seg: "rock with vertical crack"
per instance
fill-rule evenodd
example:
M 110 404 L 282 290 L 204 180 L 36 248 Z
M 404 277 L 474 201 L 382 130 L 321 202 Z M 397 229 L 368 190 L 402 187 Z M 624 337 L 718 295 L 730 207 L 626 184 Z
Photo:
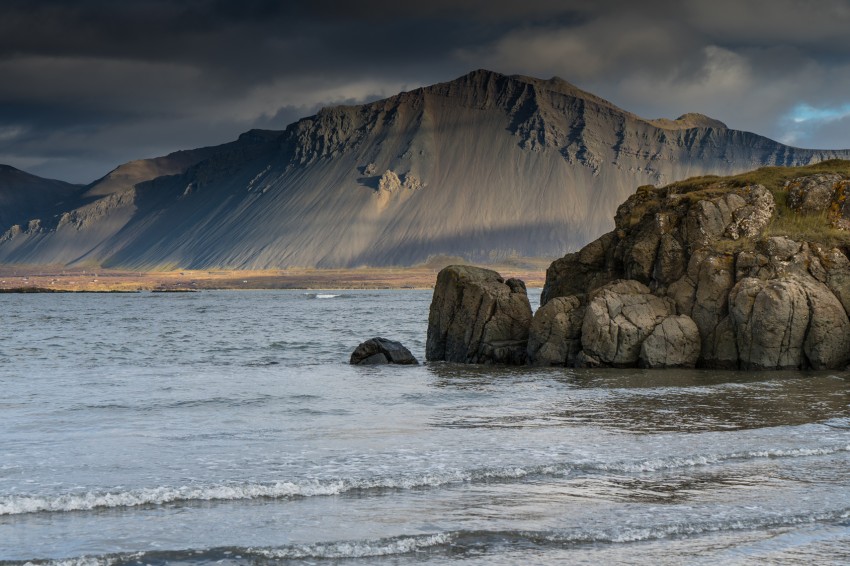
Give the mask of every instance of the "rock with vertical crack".
M 584 353 L 607 365 L 623 367 L 637 365 L 642 343 L 665 318 L 675 313 L 675 305 L 670 298 L 654 296 L 645 285 L 633 280 L 620 280 L 605 286 L 595 293 L 590 300 L 582 323 L 581 342 Z
M 581 329 L 585 310 L 585 306 L 580 298 L 576 296 L 557 297 L 545 304 L 535 312 L 531 325 L 528 344 L 528 353 L 529 361 L 532 365 L 543 366 L 557 365 L 566 366 L 574 365 L 576 357 L 581 349 Z
M 430 361 L 442 361 L 485 364 L 524 364 L 527 358 L 526 351 L 532 313 L 524 282 L 517 279 L 504 280 L 496 271 L 470 266 L 455 265 L 444 268 L 438 275 L 430 310 L 426 346 L 426 359 Z
M 683 315 L 673 315 L 664 319 L 643 342 L 641 346 L 640 357 L 641 365 L 650 368 L 694 368 L 699 358 L 701 341 L 698 328 L 695 323 L 690 317 Z

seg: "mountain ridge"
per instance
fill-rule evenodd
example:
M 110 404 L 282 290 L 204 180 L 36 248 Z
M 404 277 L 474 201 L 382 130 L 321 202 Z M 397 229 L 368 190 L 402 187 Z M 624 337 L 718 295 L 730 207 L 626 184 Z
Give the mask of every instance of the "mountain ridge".
M 850 151 L 810 150 L 789 147 L 759 135 L 727 128 L 723 123 L 698 114 L 686 114 L 675 120 L 646 120 L 558 78 L 542 79 L 477 70 L 451 81 L 426 86 L 362 105 L 327 107 L 280 130 L 249 130 L 230 143 L 124 164 L 86 188 L 75 206 L 46 214 L 38 223 L 0 228 L 0 263 L 55 263 L 137 269 L 329 267 L 413 265 L 439 255 L 459 256 L 471 261 L 492 261 L 517 256 L 558 257 L 610 230 L 617 205 L 639 185 L 658 185 L 695 175 L 736 173 L 766 165 L 800 165 L 831 158 L 850 157 Z

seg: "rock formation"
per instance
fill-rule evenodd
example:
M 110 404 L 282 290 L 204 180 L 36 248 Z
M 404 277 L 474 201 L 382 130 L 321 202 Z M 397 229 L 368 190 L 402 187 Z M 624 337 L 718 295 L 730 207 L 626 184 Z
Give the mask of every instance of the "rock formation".
M 849 152 L 792 148 L 760 136 L 728 128 L 722 122 L 691 113 L 674 120 L 646 120 L 557 78 L 546 80 L 479 70 L 454 80 L 417 89 L 363 105 L 326 108 L 279 131 L 251 130 L 232 142 L 124 164 L 87 187 L 55 186 L 38 198 L 15 176 L 18 186 L 4 192 L 0 167 L 0 263 L 85 265 L 133 269 L 265 269 L 292 266 L 315 267 L 401 266 L 426 262 L 431 257 L 443 255 L 490 263 L 512 257 L 556 257 L 610 231 L 615 208 L 640 184 L 658 185 L 698 174 L 734 174 L 763 165 L 803 165 L 834 157 L 850 157 Z M 679 266 L 677 242 L 663 234 L 661 244 L 669 258 L 660 270 Z M 632 269 L 647 270 L 650 248 L 634 248 Z M 744 210 L 732 230 L 748 230 Z M 722 216 L 734 201 L 704 213 Z
M 845 188 L 850 182 L 850 162 L 833 162 L 818 169 L 838 169 L 840 173 L 802 175 L 770 189 L 750 180 L 760 178 L 759 172 L 730 179 L 697 179 L 660 188 L 642 187 L 617 209 L 614 232 L 606 234 L 581 250 L 554 261 L 547 272 L 547 279 L 528 343 L 531 363 L 599 366 L 702 367 L 753 369 L 821 369 L 844 368 L 850 360 L 850 262 L 847 255 L 850 234 L 841 231 Z M 760 176 L 771 181 L 770 173 L 783 173 L 777 169 Z M 582 318 L 580 333 L 576 318 Z
M 455 265 L 444 268 L 438 275 L 429 315 L 426 348 L 426 359 L 430 361 L 445 361 L 465 363 L 480 363 L 525 364 L 532 313 L 524 283 L 516 279 L 505 280 L 495 271 L 476 267 Z
M 834 161 L 803 168 L 767 168 L 730 178 L 702 177 L 658 188 L 642 186 L 616 210 L 615 230 L 551 264 L 538 311 L 531 317 L 523 283 L 480 268 L 453 266 L 440 272 L 429 316 L 427 359 L 471 363 L 497 363 L 594 367 L 645 367 L 652 368 L 699 367 L 741 369 L 844 369 L 850 360 L 850 232 L 842 230 L 844 191 L 850 180 L 850 161 Z M 517 349 L 526 344 L 527 359 Z
M 408 349 L 399 342 L 379 337 L 375 337 L 364 342 L 358 345 L 356 349 L 352 352 L 350 359 L 350 364 L 355 365 L 377 365 L 386 364 L 417 365 L 418 362 Z

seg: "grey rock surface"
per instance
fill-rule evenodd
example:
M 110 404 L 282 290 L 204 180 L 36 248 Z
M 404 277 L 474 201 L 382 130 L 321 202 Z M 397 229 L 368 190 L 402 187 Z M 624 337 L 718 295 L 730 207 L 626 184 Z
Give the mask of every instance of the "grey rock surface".
M 539 366 L 560 365 L 573 365 L 577 355 L 581 348 L 580 336 L 586 307 L 578 296 L 556 297 L 538 309 L 534 314 L 530 329 L 528 344 L 528 356 L 530 364 Z
M 640 357 L 641 365 L 650 368 L 694 368 L 699 358 L 701 342 L 698 327 L 691 318 L 684 315 L 674 315 L 666 318 L 654 328 L 652 332 L 643 342 L 641 346 Z
M 419 363 L 409 350 L 399 342 L 379 337 L 375 337 L 364 342 L 358 345 L 356 349 L 352 352 L 350 359 L 350 364 L 357 365 L 396 364 L 405 365 L 415 365 Z
M 639 357 L 642 343 L 652 332 L 659 323 L 676 311 L 672 299 L 652 295 L 647 287 L 637 281 L 624 280 L 614 282 L 598 290 L 588 304 L 582 325 L 581 340 L 582 348 L 586 355 L 597 359 L 601 362 L 615 366 L 632 366 L 637 364 Z
M 426 347 L 426 359 L 430 361 L 444 361 L 464 363 L 475 363 L 524 364 L 527 358 L 527 345 L 532 314 L 524 283 L 516 279 L 505 280 L 495 271 L 476 267 L 455 265 L 446 267 L 439 272 L 430 308 Z
M 817 174 L 789 180 L 785 186 L 788 193 L 787 200 L 788 206 L 799 212 L 818 212 L 827 210 L 831 204 L 838 184 L 843 180 L 843 176 L 836 174 Z

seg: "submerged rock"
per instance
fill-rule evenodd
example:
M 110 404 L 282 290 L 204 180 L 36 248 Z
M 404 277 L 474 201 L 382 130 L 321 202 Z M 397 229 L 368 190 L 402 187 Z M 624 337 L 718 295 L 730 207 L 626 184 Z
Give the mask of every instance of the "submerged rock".
M 481 363 L 524 364 L 527 357 L 526 351 L 532 314 L 524 282 L 517 279 L 504 280 L 496 271 L 476 267 L 455 265 L 444 268 L 438 275 L 430 308 L 426 348 L 426 359 L 430 361 L 446 361 L 464 363 Z
M 351 355 L 350 364 L 355 365 L 370 365 L 389 364 L 416 365 L 418 362 L 408 349 L 399 342 L 379 337 L 376 337 L 359 344 Z

